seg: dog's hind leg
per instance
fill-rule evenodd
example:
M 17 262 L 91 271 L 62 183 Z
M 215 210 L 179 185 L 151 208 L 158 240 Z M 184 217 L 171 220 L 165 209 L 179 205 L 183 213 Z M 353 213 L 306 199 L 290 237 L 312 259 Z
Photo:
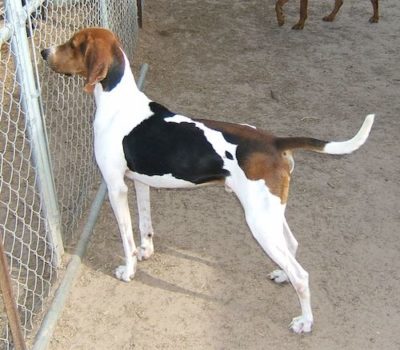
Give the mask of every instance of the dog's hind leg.
M 378 23 L 379 19 L 379 9 L 378 0 L 371 0 L 371 1 L 373 8 L 373 15 L 369 20 L 370 23 Z
M 283 217 L 283 232 L 286 242 L 288 248 L 290 252 L 295 258 L 297 250 L 298 246 L 298 243 L 291 230 L 287 223 L 287 221 L 285 217 Z M 289 280 L 286 274 L 283 270 L 277 269 L 279 270 L 275 270 L 269 275 L 270 279 L 279 284 L 285 282 L 289 282 Z
M 138 251 L 138 260 L 144 260 L 150 258 L 154 251 L 153 242 L 152 237 L 153 239 L 154 231 L 152 225 L 151 217 L 150 196 L 150 190 L 149 186 L 140 182 L 135 180 L 134 182 L 136 191 L 136 195 L 139 217 L 139 227 L 141 238 L 141 245 Z
M 297 249 L 298 247 L 298 243 L 289 226 L 285 217 L 283 217 L 283 231 L 287 244 L 289 250 L 294 257 L 296 256 Z
M 331 13 L 323 18 L 324 21 L 333 22 L 339 10 L 343 4 L 343 0 L 335 0 L 334 8 Z
M 274 262 L 278 264 L 288 277 L 294 288 L 298 296 L 302 311 L 302 315 L 293 319 L 290 328 L 296 333 L 310 332 L 313 324 L 313 318 L 310 301 L 310 292 L 309 287 L 308 274 L 296 260 L 289 248 L 287 242 L 284 232 L 284 208 L 279 197 L 275 196 L 270 193 L 263 180 L 257 181 L 248 181 L 244 188 L 242 188 L 235 192 L 238 196 L 244 208 L 247 223 L 254 237 L 264 250 Z

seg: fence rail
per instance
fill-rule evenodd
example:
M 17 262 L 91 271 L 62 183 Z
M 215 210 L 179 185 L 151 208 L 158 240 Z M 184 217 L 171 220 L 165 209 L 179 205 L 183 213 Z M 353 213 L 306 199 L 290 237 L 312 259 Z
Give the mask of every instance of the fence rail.
M 59 270 L 62 266 L 64 247 L 72 247 L 77 240 L 76 229 L 93 197 L 100 178 L 93 159 L 91 122 L 95 105 L 91 97 L 82 93 L 83 81 L 79 78 L 69 78 L 54 74 L 39 60 L 39 51 L 43 48 L 65 41 L 78 29 L 90 26 L 105 26 L 117 33 L 128 55 L 132 57 L 137 35 L 137 8 L 135 0 L 6 0 L 0 2 L 0 216 L 0 240 L 3 245 L 11 279 L 11 289 L 16 301 L 23 336 L 28 342 L 32 338 L 46 308 L 47 300 L 59 278 Z M 12 349 L 14 344 L 1 297 L 0 300 L 0 349 Z

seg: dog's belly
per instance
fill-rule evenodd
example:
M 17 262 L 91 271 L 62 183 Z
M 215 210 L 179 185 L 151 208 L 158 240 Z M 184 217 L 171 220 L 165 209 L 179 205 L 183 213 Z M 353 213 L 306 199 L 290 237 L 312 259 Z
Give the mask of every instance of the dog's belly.
M 152 187 L 161 188 L 191 188 L 199 186 L 192 182 L 179 179 L 175 177 L 171 174 L 159 175 L 147 175 L 136 173 L 131 171 L 127 171 L 126 176 L 130 179 L 139 181 Z

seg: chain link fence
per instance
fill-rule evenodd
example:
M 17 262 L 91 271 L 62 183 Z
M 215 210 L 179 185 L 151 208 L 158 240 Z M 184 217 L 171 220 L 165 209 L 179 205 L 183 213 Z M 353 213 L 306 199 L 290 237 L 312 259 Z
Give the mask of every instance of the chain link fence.
M 46 308 L 46 302 L 57 279 L 64 247 L 72 247 L 76 239 L 77 227 L 92 199 L 100 178 L 93 160 L 92 139 L 92 120 L 94 109 L 93 98 L 82 92 L 83 82 L 80 78 L 69 78 L 51 72 L 38 57 L 41 49 L 66 41 L 73 33 L 82 28 L 92 26 L 106 26 L 118 34 L 128 56 L 132 58 L 137 34 L 137 0 L 56 0 L 52 1 L 38 0 L 0 0 L 0 171 L 0 240 L 4 246 L 24 338 L 32 338 Z M 14 344 L 0 297 L 0 349 L 12 349 Z

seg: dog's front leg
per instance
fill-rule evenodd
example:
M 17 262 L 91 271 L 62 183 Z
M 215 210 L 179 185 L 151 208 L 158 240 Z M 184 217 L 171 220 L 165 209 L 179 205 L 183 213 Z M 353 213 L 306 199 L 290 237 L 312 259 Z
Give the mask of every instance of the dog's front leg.
M 139 226 L 141 237 L 141 245 L 138 251 L 138 260 L 144 260 L 150 258 L 154 251 L 153 242 L 152 237 L 153 239 L 154 231 L 152 225 L 151 217 L 150 196 L 150 190 L 149 186 L 135 180 L 134 182 L 135 184 L 137 203 L 139 216 Z
M 123 181 L 118 184 L 114 182 L 112 185 L 108 185 L 108 193 L 111 205 L 113 209 L 119 228 L 123 244 L 125 256 L 125 264 L 118 267 L 115 272 L 117 278 L 124 281 L 128 282 L 133 278 L 136 271 L 137 261 L 137 249 L 133 237 L 131 219 L 127 196 L 128 189 L 125 183 Z

